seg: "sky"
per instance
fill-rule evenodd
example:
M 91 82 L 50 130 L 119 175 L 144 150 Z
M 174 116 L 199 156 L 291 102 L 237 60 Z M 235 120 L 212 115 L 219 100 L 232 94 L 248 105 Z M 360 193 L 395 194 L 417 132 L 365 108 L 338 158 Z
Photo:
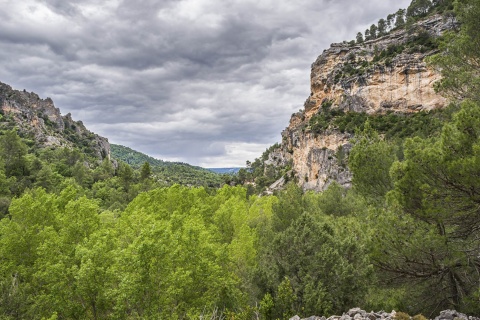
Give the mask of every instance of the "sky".
M 310 67 L 317 57 L 333 43 L 352 40 L 358 32 L 399 9 L 408 7 L 409 0 L 101 0 L 0 0 L 0 80 L 16 89 L 37 93 L 42 98 L 51 97 L 63 115 L 71 113 L 74 120 L 82 120 L 89 130 L 109 139 L 110 143 L 120 144 L 163 160 L 184 162 L 205 167 L 223 167 L 244 166 L 246 161 L 258 158 L 270 145 L 281 141 L 281 133 L 288 125 L 291 114 L 301 109 L 310 92 Z

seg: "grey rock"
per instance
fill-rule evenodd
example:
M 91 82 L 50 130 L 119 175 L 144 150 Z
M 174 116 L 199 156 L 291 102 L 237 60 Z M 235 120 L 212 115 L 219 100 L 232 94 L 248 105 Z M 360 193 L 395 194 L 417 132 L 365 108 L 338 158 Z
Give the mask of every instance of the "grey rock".
M 87 130 L 81 121 L 74 121 L 70 114 L 62 116 L 59 109 L 55 107 L 51 98 L 42 99 L 36 94 L 32 92 L 14 90 L 8 85 L 0 82 L 0 112 L 19 128 L 19 131 L 25 134 L 33 136 L 38 147 L 72 147 L 79 141 L 88 142 L 88 150 L 99 159 L 110 158 L 110 146 L 108 140 Z
M 468 316 L 455 310 L 445 310 L 440 312 L 440 315 L 435 318 L 435 320 L 479 320 L 480 318 L 471 316 Z

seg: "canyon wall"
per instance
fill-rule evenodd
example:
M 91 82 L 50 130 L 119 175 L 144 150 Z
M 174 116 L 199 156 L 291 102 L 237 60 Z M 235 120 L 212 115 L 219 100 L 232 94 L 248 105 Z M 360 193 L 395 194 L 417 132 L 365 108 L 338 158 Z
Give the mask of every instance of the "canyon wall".
M 438 14 L 418 22 L 410 27 L 392 31 L 385 36 L 359 44 L 345 43 L 333 44 L 318 57 L 311 67 L 311 94 L 307 99 L 302 110 L 292 115 L 289 125 L 282 133 L 281 147 L 270 155 L 269 162 L 281 166 L 290 161 L 297 181 L 306 190 L 322 191 L 334 180 L 346 187 L 350 187 L 352 175 L 346 164 L 346 158 L 351 147 L 350 140 L 353 134 L 339 131 L 332 123 L 321 134 L 312 130 L 310 119 L 325 111 L 322 107 L 327 103 L 332 110 L 340 110 L 344 112 L 363 112 L 369 115 L 390 113 L 392 112 L 405 114 L 432 110 L 445 107 L 447 103 L 446 99 L 434 91 L 434 85 L 441 77 L 439 72 L 428 65 L 426 58 L 437 52 L 434 40 L 446 30 L 452 28 L 454 23 L 445 20 Z

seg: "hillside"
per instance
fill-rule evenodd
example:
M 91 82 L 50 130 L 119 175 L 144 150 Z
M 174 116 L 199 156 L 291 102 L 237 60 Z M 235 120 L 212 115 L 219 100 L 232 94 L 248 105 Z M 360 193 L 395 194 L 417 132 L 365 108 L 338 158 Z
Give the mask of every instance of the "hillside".
M 24 138 L 30 141 L 29 143 L 37 148 L 58 147 L 77 148 L 87 155 L 95 157 L 99 159 L 108 158 L 110 153 L 110 146 L 107 139 L 91 132 L 85 127 L 81 121 L 74 121 L 70 114 L 63 116 L 50 98 L 42 99 L 36 94 L 32 92 L 14 90 L 8 85 L 0 82 L 0 130 L 8 130 L 14 128 L 18 128 L 18 133 Z
M 111 154 L 113 159 L 120 160 L 128 164 L 138 170 L 145 162 L 149 163 L 156 178 L 160 181 L 170 184 L 177 183 L 185 185 L 205 186 L 214 187 L 218 187 L 223 184 L 223 180 L 222 176 L 209 170 L 184 163 L 176 162 L 171 162 L 159 160 L 127 147 L 119 145 L 111 144 Z

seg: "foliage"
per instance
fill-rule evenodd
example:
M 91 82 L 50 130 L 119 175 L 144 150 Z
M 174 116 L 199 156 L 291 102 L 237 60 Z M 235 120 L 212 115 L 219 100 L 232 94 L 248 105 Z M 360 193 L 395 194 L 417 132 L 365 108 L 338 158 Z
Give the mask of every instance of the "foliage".
M 367 122 L 364 131 L 358 134 L 354 142 L 354 146 L 351 151 L 349 159 L 349 166 L 353 174 L 353 185 L 359 193 L 369 198 L 376 200 L 382 199 L 388 191 L 392 189 L 393 185 L 389 175 L 389 171 L 392 164 L 396 159 L 394 146 L 381 139 L 376 131 Z
M 134 150 L 120 145 L 111 144 L 111 152 L 114 159 L 120 160 L 130 165 L 135 169 L 141 169 L 147 162 L 152 174 L 152 178 L 168 185 L 172 185 L 176 183 L 187 185 L 215 187 L 220 187 L 224 181 L 222 176 L 206 169 L 179 162 L 169 162 L 156 159 Z
M 431 63 L 439 68 L 443 77 L 441 81 L 436 84 L 436 89 L 452 98 L 460 100 L 465 99 L 469 99 L 480 102 L 480 66 L 479 62 L 480 56 L 480 34 L 478 31 L 480 28 L 480 23 L 478 18 L 480 14 L 480 2 L 473 0 L 462 0 L 455 2 L 455 12 L 459 20 L 462 24 L 461 30 L 457 33 L 451 32 L 446 35 L 440 47 L 441 52 L 431 58 Z
M 277 317 L 282 317 L 283 313 L 294 310 L 296 313 L 305 315 L 317 313 L 325 314 L 336 313 L 360 302 L 364 296 L 362 292 L 368 282 L 369 271 L 368 260 L 362 252 L 362 248 L 346 234 L 341 235 L 335 225 L 328 222 L 328 219 L 317 217 L 308 213 L 302 213 L 285 231 L 275 234 L 269 253 L 270 272 L 267 277 L 272 289 L 276 288 L 276 295 Z
M 391 174 L 389 188 L 385 188 L 387 202 L 372 221 L 378 224 L 376 237 L 375 262 L 380 269 L 389 274 L 385 279 L 395 279 L 389 284 L 404 287 L 408 293 L 405 298 L 411 312 L 437 312 L 442 309 L 451 308 L 477 313 L 479 307 L 471 302 L 475 299 L 479 283 L 476 275 L 479 261 L 474 248 L 478 248 L 478 228 L 480 221 L 477 214 L 478 202 L 476 177 L 480 171 L 478 150 L 480 141 L 479 124 L 480 115 L 479 106 L 472 102 L 464 102 L 460 111 L 455 114 L 453 122 L 445 124 L 441 136 L 423 139 L 417 137 L 406 141 L 404 148 L 404 160 L 394 162 L 390 159 L 384 167 L 383 174 L 375 176 L 375 166 L 370 173 L 370 180 L 367 169 L 356 168 L 356 171 L 365 172 L 362 182 L 367 181 L 371 186 L 377 183 L 383 177 L 388 177 L 388 164 L 393 162 L 389 170 Z M 377 189 L 373 188 L 371 194 L 366 196 L 371 198 L 382 199 Z M 377 152 L 376 158 L 387 159 L 388 153 Z M 358 185 L 360 191 L 364 191 L 363 184 Z M 364 154 L 371 154 L 366 147 Z
M 410 320 L 411 318 L 407 313 L 403 312 L 397 312 L 394 317 L 395 320 Z
M 356 43 L 359 44 L 363 43 L 364 41 L 363 34 L 360 32 L 358 32 L 356 36 Z
M 368 121 L 373 129 L 385 135 L 386 138 L 390 139 L 407 138 L 405 137 L 418 136 L 426 137 L 432 135 L 439 131 L 444 121 L 449 118 L 454 106 L 444 110 L 424 111 L 408 114 L 400 114 L 389 112 L 383 114 L 367 115 L 366 113 L 350 112 L 346 112 L 337 108 L 331 108 L 331 103 L 323 103 L 320 112 L 312 117 L 309 122 L 310 128 L 314 133 L 321 133 L 331 126 L 335 127 L 341 132 L 355 133 L 356 130 L 363 130 L 366 122 Z
M 214 195 L 208 195 L 204 189 L 190 189 L 178 186 L 159 189 L 138 196 L 120 216 L 107 212 L 99 213 L 98 202 L 79 195 L 77 187 L 70 185 L 58 195 L 46 193 L 43 189 L 35 189 L 12 201 L 10 219 L 2 219 L 0 226 L 0 283 L 8 289 L 9 294 L 0 300 L 0 309 L 3 314 L 16 314 L 23 318 L 29 318 L 33 315 L 49 318 L 53 313 L 62 318 L 128 318 L 132 317 L 153 318 L 179 318 L 200 313 L 204 307 L 222 306 L 236 309 L 244 299 L 239 289 L 248 278 L 238 269 L 249 270 L 255 265 L 255 250 L 245 251 L 256 237 L 249 229 L 248 224 L 261 216 L 249 215 L 246 194 L 242 188 L 223 187 Z M 245 207 L 247 211 L 235 211 L 228 219 L 233 225 L 233 233 L 226 243 L 222 241 L 214 218 L 221 206 L 229 201 Z M 15 286 L 8 288 L 7 283 L 13 279 Z
M 132 149 L 121 145 L 111 144 L 111 154 L 113 158 L 120 160 L 128 164 L 133 168 L 138 169 L 145 163 L 148 162 L 151 166 L 156 167 L 156 166 L 161 167 L 166 163 L 164 161 L 156 159 L 140 152 L 136 151 Z

